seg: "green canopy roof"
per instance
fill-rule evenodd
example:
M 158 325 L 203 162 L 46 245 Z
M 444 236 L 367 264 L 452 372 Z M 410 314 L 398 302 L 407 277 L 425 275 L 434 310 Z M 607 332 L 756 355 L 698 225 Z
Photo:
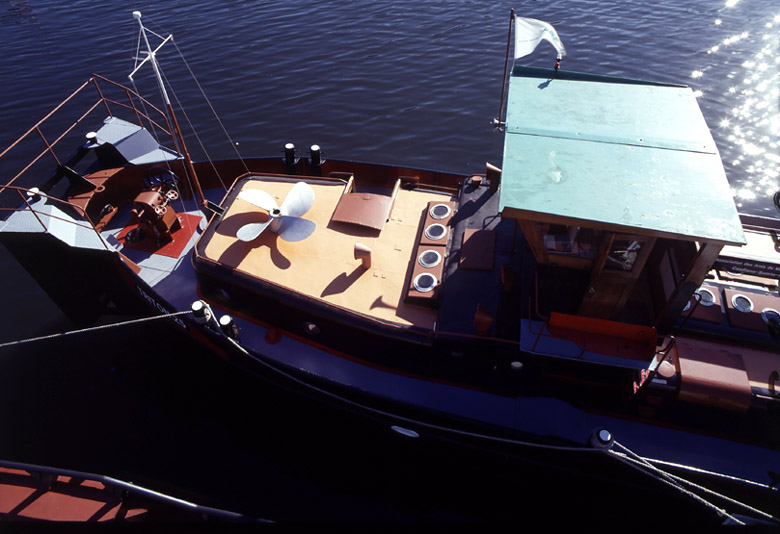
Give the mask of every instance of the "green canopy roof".
M 686 87 L 515 66 L 509 84 L 502 180 L 500 192 L 500 210 L 505 216 L 524 217 L 532 220 L 559 221 L 632 233 L 733 244 L 745 243 L 741 224 L 718 152 L 692 91 Z

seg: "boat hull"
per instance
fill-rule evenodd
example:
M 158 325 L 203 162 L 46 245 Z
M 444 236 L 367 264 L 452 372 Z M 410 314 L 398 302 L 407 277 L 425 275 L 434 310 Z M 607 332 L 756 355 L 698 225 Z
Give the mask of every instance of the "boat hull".
M 139 314 L 148 310 L 128 288 L 122 263 L 116 251 L 83 249 L 69 246 L 48 233 L 22 233 L 0 232 L 0 242 L 34 279 L 37 283 L 72 322 L 80 326 L 90 326 L 103 314 L 108 312 L 120 314 Z

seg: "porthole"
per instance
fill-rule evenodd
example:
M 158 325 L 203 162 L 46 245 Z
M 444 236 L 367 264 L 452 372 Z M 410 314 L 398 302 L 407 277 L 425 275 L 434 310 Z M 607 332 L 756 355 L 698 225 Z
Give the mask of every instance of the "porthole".
M 439 223 L 435 223 L 428 226 L 425 230 L 425 235 L 427 239 L 434 240 L 439 240 L 446 236 L 446 227 Z
M 694 293 L 694 297 L 698 295 L 698 299 L 694 298 L 694 303 L 697 299 L 699 305 L 707 307 L 715 305 L 715 297 L 712 291 L 706 288 L 698 288 Z M 690 298 L 684 307 L 683 312 L 688 312 L 691 308 L 691 302 Z
M 441 262 L 442 258 L 441 254 L 437 250 L 429 249 L 424 251 L 419 255 L 418 259 L 418 263 L 422 266 L 426 268 L 431 268 L 437 266 Z
M 754 306 L 750 298 L 743 294 L 736 294 L 732 296 L 731 303 L 734 308 L 739 311 L 744 313 L 748 313 L 752 311 Z
M 761 313 L 762 320 L 767 324 L 769 324 L 771 319 L 773 320 L 780 324 L 780 314 L 777 310 L 770 308 L 764 308 Z
M 714 305 L 716 301 L 714 293 L 710 289 L 704 288 L 699 288 L 694 292 L 699 295 L 700 301 L 700 305 L 709 307 Z
M 437 280 L 435 276 L 429 273 L 421 273 L 414 278 L 413 285 L 416 290 L 423 293 L 429 292 L 433 290 L 437 283 Z
M 430 216 L 434 219 L 439 220 L 448 217 L 452 211 L 449 205 L 443 204 L 437 204 L 432 206 L 429 212 Z

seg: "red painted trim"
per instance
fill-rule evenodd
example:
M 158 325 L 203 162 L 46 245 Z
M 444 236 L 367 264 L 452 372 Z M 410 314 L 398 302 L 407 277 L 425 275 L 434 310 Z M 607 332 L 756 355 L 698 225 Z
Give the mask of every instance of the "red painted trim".
M 285 336 L 324 352 L 329 353 L 346 360 L 374 369 L 396 375 L 428 382 L 436 383 L 490 394 L 508 398 L 514 398 L 514 395 L 503 394 L 493 391 L 475 386 L 420 375 L 387 367 L 383 365 L 356 357 L 352 355 L 336 350 L 329 346 L 323 345 L 306 338 L 251 317 L 239 311 L 230 309 L 230 313 L 264 328 L 278 330 Z M 198 286 L 196 289 L 199 298 L 215 306 L 219 305 L 203 296 Z

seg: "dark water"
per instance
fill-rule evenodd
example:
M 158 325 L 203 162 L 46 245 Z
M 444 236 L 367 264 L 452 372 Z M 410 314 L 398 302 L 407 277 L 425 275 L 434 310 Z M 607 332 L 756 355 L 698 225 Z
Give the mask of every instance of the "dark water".
M 434 2 L 429 0 L 284 2 L 231 0 L 190 2 L 0 0 L 0 148 L 7 146 L 94 71 L 122 82 L 132 68 L 137 30 L 130 11 L 140 9 L 150 29 L 173 35 L 232 138 L 231 146 L 191 85 L 176 85 L 176 94 L 212 157 L 272 155 L 288 140 L 302 149 L 318 142 L 327 157 L 384 162 L 467 173 L 482 170 L 487 160 L 500 165 L 502 138 L 489 124 L 498 112 L 510 5 L 493 1 Z M 426 490 L 479 503 L 473 510 L 455 506 L 451 520 L 499 512 L 503 498 L 489 499 L 479 488 L 479 466 L 471 466 L 469 484 L 442 475 L 463 466 L 433 463 L 388 435 L 388 449 L 377 450 L 356 430 L 276 391 L 266 390 L 160 325 L 141 329 L 123 329 L 0 352 L 0 457 L 100 472 L 150 484 L 209 504 L 306 521 L 411 518 L 436 519 L 421 502 Z M 763 0 L 562 1 L 514 4 L 520 14 L 554 23 L 567 49 L 566 69 L 686 84 L 695 89 L 722 156 L 741 210 L 777 216 L 771 197 L 780 183 L 780 6 Z M 70 329 L 69 323 L 6 252 L 0 250 L 0 341 Z M 169 80 L 185 79 L 187 69 L 168 51 L 160 57 Z M 555 54 L 544 43 L 528 63 L 551 67 Z M 204 153 L 192 139 L 190 149 L 199 160 Z M 148 74 L 140 77 L 139 88 L 149 87 Z

